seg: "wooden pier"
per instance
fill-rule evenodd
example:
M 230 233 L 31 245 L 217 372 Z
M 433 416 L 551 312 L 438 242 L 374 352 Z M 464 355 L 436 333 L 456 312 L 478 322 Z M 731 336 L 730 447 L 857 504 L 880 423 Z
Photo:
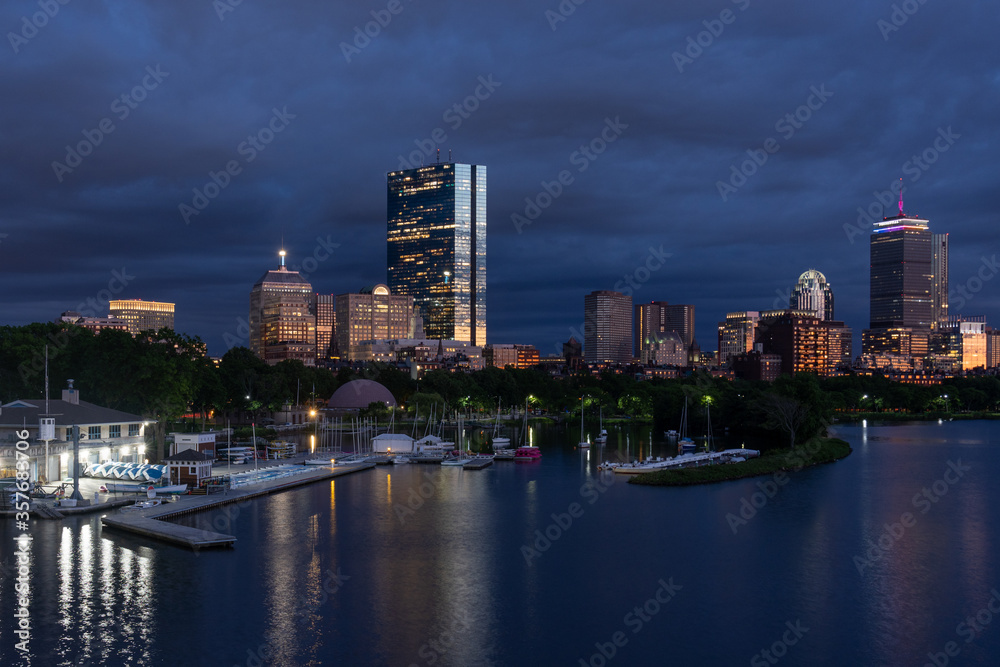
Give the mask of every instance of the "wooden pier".
M 195 550 L 219 547 L 233 547 L 236 541 L 234 536 L 199 529 L 168 522 L 170 518 L 207 510 L 267 495 L 365 470 L 374 469 L 375 463 L 364 463 L 356 465 L 332 468 L 319 466 L 314 470 L 287 478 L 270 480 L 228 491 L 223 494 L 181 496 L 174 502 L 146 509 L 102 517 L 102 525 L 109 528 L 152 538 Z

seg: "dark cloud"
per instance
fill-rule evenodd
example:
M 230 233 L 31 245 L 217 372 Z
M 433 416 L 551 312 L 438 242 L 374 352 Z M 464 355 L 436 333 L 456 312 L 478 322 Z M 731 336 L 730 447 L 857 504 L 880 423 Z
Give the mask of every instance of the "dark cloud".
M 999 74 L 989 26 L 997 25 L 997 5 L 983 2 L 927 3 L 885 38 L 878 21 L 890 21 L 894 3 L 713 2 L 709 4 L 587 1 L 551 27 L 559 2 L 409 2 L 357 52 L 343 49 L 389 3 L 242 2 L 220 18 L 212 1 L 108 2 L 69 3 L 14 52 L 10 39 L 39 7 L 33 2 L 5 3 L 0 11 L 3 104 L 0 108 L 0 255 L 6 283 L 0 301 L 7 324 L 47 320 L 106 289 L 112 271 L 125 267 L 136 276 L 120 296 L 176 301 L 178 329 L 203 337 L 216 355 L 247 312 L 249 287 L 271 265 L 282 239 L 295 265 L 325 242 L 341 244 L 310 276 L 317 291 L 340 293 L 385 279 L 385 173 L 415 153 L 454 150 L 455 159 L 489 165 L 489 329 L 494 342 L 535 342 L 546 354 L 580 325 L 584 293 L 612 287 L 661 245 L 673 257 L 636 292 L 635 299 L 695 304 L 702 348 L 715 347 L 715 323 L 731 310 L 768 309 L 807 267 L 823 270 L 835 289 L 838 315 L 859 331 L 867 324 L 867 238 L 849 239 L 843 228 L 896 179 L 905 178 L 907 209 L 930 218 L 933 230 L 951 233 L 953 283 L 974 276 L 983 259 L 998 253 L 995 176 Z M 510 220 L 562 170 L 570 170 L 575 181 L 520 235 Z M 716 186 L 771 137 L 781 148 L 724 202 Z M 233 160 L 241 172 L 187 225 L 177 210 Z M 107 118 L 115 127 L 72 171 L 56 175 L 52 166 Z M 608 118 L 629 126 L 582 172 L 573 153 L 599 135 Z M 267 126 L 276 110 L 295 116 L 251 162 L 244 142 Z M 823 85 L 833 94 L 790 135 L 782 122 Z M 925 170 L 912 163 L 948 128 L 960 137 Z M 965 308 L 997 321 L 997 288 L 991 281 Z M 483 78 L 500 84 L 469 113 L 448 111 L 474 94 Z M 129 104 L 121 100 L 150 76 L 150 69 L 168 73 Z M 690 39 L 703 41 L 677 71 Z M 429 139 L 437 128 L 448 136 L 439 146 Z

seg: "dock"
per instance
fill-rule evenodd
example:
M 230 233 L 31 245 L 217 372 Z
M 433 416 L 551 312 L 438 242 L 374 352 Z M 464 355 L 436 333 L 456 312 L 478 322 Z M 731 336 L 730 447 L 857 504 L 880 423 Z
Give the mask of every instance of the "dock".
M 464 469 L 479 470 L 483 469 L 493 464 L 493 457 L 477 457 L 466 462 L 463 466 Z
M 235 536 L 198 529 L 169 522 L 171 518 L 212 509 L 276 493 L 357 472 L 375 468 L 375 463 L 366 462 L 357 465 L 330 467 L 316 466 L 316 469 L 292 477 L 270 480 L 217 494 L 180 496 L 176 501 L 146 509 L 102 517 L 102 525 L 110 529 L 140 535 L 197 551 L 204 548 L 233 547 L 236 541 Z

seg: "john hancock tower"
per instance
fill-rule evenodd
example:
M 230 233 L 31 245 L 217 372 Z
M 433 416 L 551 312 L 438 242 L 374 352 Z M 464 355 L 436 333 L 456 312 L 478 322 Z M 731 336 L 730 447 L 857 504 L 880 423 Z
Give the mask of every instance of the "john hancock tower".
M 426 338 L 462 341 L 478 346 L 486 344 L 486 166 L 441 162 L 429 166 L 388 173 L 387 194 L 387 282 L 392 293 L 411 296 L 422 313 Z

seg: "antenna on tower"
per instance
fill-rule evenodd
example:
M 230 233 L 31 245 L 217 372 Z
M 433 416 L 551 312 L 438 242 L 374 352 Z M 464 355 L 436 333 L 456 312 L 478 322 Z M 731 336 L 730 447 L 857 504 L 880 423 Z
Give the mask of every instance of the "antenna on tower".
M 452 151 L 453 150 L 449 149 L 449 162 L 453 162 L 452 155 Z
M 899 207 L 899 212 L 901 217 L 904 215 L 903 210 L 903 191 L 902 178 L 900 178 L 901 184 L 900 190 Z
M 441 160 L 440 155 L 440 148 L 438 148 L 437 151 L 436 155 L 437 157 L 437 163 L 440 163 Z

